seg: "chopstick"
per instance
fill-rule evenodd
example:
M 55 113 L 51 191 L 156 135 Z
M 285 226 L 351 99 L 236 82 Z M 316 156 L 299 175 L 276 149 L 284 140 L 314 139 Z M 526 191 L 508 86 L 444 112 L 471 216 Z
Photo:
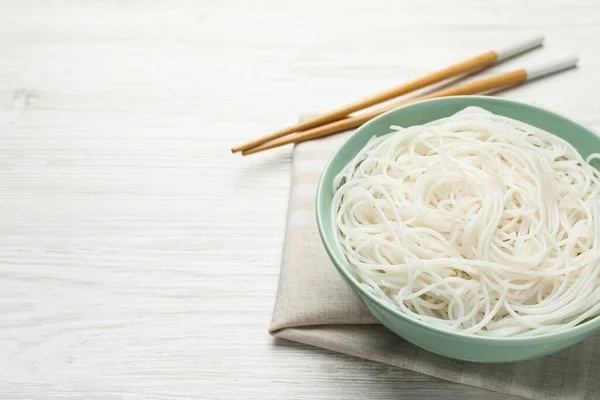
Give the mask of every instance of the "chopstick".
M 354 117 L 350 117 L 325 125 L 298 133 L 284 138 L 280 138 L 242 152 L 242 155 L 247 155 L 293 143 L 297 143 L 326 136 L 359 126 L 371 119 L 385 112 L 403 105 L 434 98 L 461 95 L 468 95 L 517 84 L 529 81 L 571 68 L 576 66 L 578 60 L 577 56 L 569 56 L 530 68 L 524 68 L 495 75 L 451 88 L 439 91 L 388 106 Z
M 540 46 L 544 39 L 542 35 L 499 50 L 491 50 L 460 62 L 386 90 L 318 116 L 251 141 L 231 149 L 233 153 L 246 150 L 251 148 L 292 133 L 309 129 L 338 120 L 352 113 L 408 93 L 459 75 L 487 67 Z

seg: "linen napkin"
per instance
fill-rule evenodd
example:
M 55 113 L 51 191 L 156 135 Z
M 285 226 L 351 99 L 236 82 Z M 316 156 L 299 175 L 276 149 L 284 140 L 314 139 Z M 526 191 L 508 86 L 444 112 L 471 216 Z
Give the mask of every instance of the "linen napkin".
M 347 132 L 319 140 L 300 143 L 294 147 L 292 180 L 285 238 L 278 290 L 271 325 L 269 331 L 274 336 L 407 369 L 439 378 L 531 399 L 600 399 L 600 334 L 562 351 L 536 360 L 502 364 L 487 364 L 464 362 L 442 357 L 418 348 L 389 331 L 367 312 L 357 297 L 337 273 L 320 240 L 315 218 L 315 193 L 320 175 L 327 161 L 334 151 L 351 133 Z

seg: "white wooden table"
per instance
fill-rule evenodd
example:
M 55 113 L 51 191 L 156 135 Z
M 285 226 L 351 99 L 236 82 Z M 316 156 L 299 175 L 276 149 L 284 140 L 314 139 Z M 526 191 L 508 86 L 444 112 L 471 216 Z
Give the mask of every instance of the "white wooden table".
M 275 294 L 288 198 L 291 148 L 247 158 L 230 155 L 229 146 L 294 122 L 300 113 L 327 109 L 470 55 L 538 33 L 547 35 L 547 47 L 503 68 L 577 51 L 582 58 L 580 68 L 503 94 L 515 98 L 528 98 L 600 128 L 600 3 L 596 0 L 494 1 L 456 0 L 440 9 L 436 0 L 342 0 L 120 1 L 89 1 L 2 0 L 0 16 L 0 399 L 384 399 L 473 398 L 506 399 L 504 395 L 444 382 L 382 365 L 269 338 L 267 331 Z

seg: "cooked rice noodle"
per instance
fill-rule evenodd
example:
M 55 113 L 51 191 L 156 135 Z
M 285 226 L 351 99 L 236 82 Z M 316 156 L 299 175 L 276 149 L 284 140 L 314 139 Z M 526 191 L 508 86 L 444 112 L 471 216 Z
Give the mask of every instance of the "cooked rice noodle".
M 335 179 L 334 215 L 339 242 L 354 274 L 365 289 L 407 315 L 429 324 L 464 333 L 495 337 L 540 335 L 566 330 L 600 313 L 600 180 L 598 174 L 568 142 L 532 126 L 473 106 L 454 115 L 424 125 L 405 128 L 392 126 L 393 133 L 373 138 Z

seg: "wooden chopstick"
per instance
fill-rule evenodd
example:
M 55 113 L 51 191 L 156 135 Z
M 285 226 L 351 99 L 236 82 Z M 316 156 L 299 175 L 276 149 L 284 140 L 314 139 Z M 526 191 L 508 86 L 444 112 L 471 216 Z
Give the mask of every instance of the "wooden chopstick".
M 349 129 L 357 127 L 377 116 L 392 109 L 415 102 L 433 98 L 449 96 L 473 94 L 499 87 L 513 84 L 527 80 L 527 72 L 523 69 L 513 71 L 504 73 L 455 87 L 435 92 L 416 98 L 387 106 L 355 117 L 351 117 L 312 129 L 297 133 L 297 134 L 271 141 L 242 152 L 242 155 L 248 155 L 292 143 L 297 143 L 308 140 L 323 137 Z
M 499 62 L 542 45 L 543 37 L 539 36 L 501 50 L 491 50 L 442 69 L 362 99 L 358 101 L 341 107 L 334 110 L 251 141 L 231 149 L 233 153 L 247 150 L 267 142 L 295 132 L 306 130 L 338 120 L 352 113 L 439 82 L 466 73 L 487 67 Z
M 355 117 L 351 117 L 312 129 L 301 132 L 284 138 L 280 138 L 242 152 L 244 156 L 292 143 L 297 143 L 326 136 L 359 126 L 371 119 L 385 112 L 403 105 L 432 98 L 462 95 L 467 95 L 484 92 L 489 90 L 516 84 L 535 79 L 574 67 L 577 63 L 577 57 L 571 56 L 556 61 L 532 68 L 516 70 L 499 74 L 419 97 L 381 108 Z

